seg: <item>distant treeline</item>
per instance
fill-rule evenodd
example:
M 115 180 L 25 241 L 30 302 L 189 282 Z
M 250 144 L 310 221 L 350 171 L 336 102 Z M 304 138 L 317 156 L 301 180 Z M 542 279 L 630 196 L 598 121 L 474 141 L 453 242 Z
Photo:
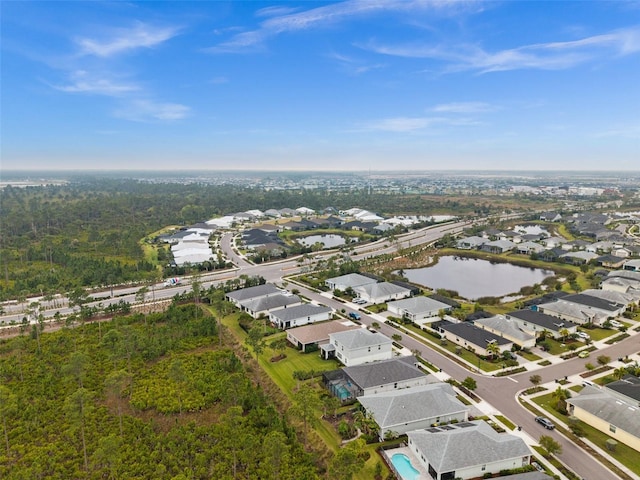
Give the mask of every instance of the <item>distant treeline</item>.
M 30 295 L 65 292 L 79 286 L 111 285 L 127 281 L 141 281 L 157 277 L 159 270 L 152 260 L 146 259 L 139 243 L 145 236 L 168 225 L 188 225 L 222 215 L 251 209 L 292 208 L 303 206 L 320 211 L 328 207 L 340 210 L 359 206 L 383 215 L 408 214 L 486 214 L 504 209 L 504 200 L 479 197 L 457 197 L 368 193 L 366 189 L 338 192 L 320 189 L 270 190 L 232 185 L 213 186 L 205 184 L 155 183 L 138 180 L 82 177 L 68 184 L 18 188 L 10 186 L 0 190 L 0 300 Z

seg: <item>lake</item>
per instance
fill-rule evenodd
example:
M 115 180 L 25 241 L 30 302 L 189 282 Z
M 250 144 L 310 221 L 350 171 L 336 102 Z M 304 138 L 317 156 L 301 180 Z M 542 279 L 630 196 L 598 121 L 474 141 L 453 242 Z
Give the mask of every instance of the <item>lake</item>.
M 534 235 L 538 235 L 542 234 L 550 236 L 549 232 L 543 227 L 538 225 L 516 225 L 513 230 L 520 233 Z
M 313 246 L 315 243 L 319 243 L 323 244 L 323 248 L 333 248 L 341 246 L 346 244 L 345 238 L 340 235 L 330 234 L 326 234 L 322 235 L 313 235 L 301 238 L 300 237 L 297 241 L 302 244 L 309 247 Z
M 410 269 L 404 270 L 404 274 L 411 282 L 431 288 L 435 290 L 441 288 L 458 292 L 461 297 L 472 300 L 482 297 L 501 297 L 505 295 L 517 293 L 523 287 L 541 283 L 546 278 L 554 275 L 554 271 L 517 266 L 506 263 L 492 263 L 486 260 L 454 256 L 442 256 L 436 265 L 418 269 Z

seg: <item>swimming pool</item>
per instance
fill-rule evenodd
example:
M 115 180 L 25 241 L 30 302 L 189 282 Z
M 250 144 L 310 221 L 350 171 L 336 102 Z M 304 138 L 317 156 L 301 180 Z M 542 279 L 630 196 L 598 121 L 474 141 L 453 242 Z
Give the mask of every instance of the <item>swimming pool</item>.
M 419 471 L 414 468 L 411 464 L 410 460 L 405 454 L 397 453 L 391 457 L 391 461 L 397 472 L 399 473 L 403 480 L 418 480 L 420 476 Z

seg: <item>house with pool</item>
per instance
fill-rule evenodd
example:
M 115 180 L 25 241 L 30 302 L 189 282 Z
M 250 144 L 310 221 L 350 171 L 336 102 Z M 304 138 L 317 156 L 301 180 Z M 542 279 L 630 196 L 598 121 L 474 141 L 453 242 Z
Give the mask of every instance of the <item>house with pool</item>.
M 456 398 L 456 393 L 451 385 L 442 382 L 383 392 L 357 397 L 358 401 L 376 422 L 379 428 L 379 437 L 382 442 L 389 434 L 395 437 L 405 434 L 409 431 L 425 428 L 435 425 L 467 421 L 469 408 Z
M 514 435 L 496 432 L 490 425 L 483 421 L 472 421 L 411 431 L 407 432 L 409 449 L 413 455 L 412 461 L 417 461 L 433 480 L 445 480 L 481 478 L 485 475 L 522 467 L 530 464 L 531 452 L 523 439 Z

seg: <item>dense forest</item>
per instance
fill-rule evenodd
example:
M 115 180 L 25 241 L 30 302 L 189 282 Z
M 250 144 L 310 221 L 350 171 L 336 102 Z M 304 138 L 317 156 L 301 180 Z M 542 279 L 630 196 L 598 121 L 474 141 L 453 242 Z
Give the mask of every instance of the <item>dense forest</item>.
M 0 342 L 0 427 L 3 431 L 0 452 L 0 479 L 119 479 L 310 479 L 319 478 L 321 455 L 313 455 L 304 448 L 283 409 L 251 377 L 240 352 L 220 334 L 217 319 L 199 306 L 174 303 L 166 312 L 115 318 L 109 322 L 76 325 L 52 333 L 21 336 Z
M 169 225 L 188 225 L 222 215 L 251 209 L 292 208 L 303 206 L 318 210 L 326 208 L 346 209 L 358 206 L 384 215 L 407 214 L 486 214 L 509 208 L 509 200 L 504 198 L 458 197 L 368 193 L 365 189 L 345 191 L 300 189 L 296 190 L 269 190 L 231 185 L 156 183 L 121 178 L 77 177 L 67 184 L 19 188 L 8 186 L 0 190 L 0 300 L 23 297 L 35 294 L 42 295 L 67 292 L 77 287 L 104 286 L 125 282 L 157 279 L 163 274 L 155 259 L 146 258 L 140 243 L 147 236 Z

